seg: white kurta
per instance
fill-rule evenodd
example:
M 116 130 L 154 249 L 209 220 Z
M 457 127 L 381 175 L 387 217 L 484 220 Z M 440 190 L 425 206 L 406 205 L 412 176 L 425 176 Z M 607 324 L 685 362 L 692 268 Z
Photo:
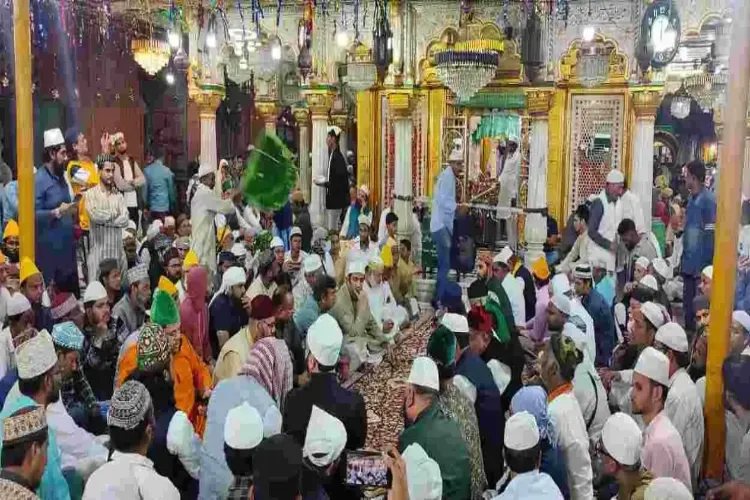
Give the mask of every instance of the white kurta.
M 128 226 L 129 216 L 124 196 L 115 188 L 109 190 L 100 184 L 84 192 L 85 207 L 90 219 L 90 253 L 87 261 L 89 281 L 97 279 L 99 274 L 99 265 L 103 260 L 112 258 L 118 260 L 121 271 L 125 271 L 127 267 L 122 240 L 122 230 Z
M 578 299 L 579 298 L 571 298 L 571 308 L 570 317 L 579 317 L 584 323 L 586 328 L 584 333 L 586 334 L 586 348 L 590 359 L 596 359 L 596 340 L 593 320 L 589 313 Z
M 198 256 L 199 262 L 202 266 L 209 270 L 212 276 L 217 272 L 216 253 L 216 229 L 214 218 L 218 213 L 227 214 L 234 211 L 234 205 L 231 199 L 222 199 L 218 196 L 204 184 L 199 184 L 191 202 L 192 248 Z
M 518 183 L 518 178 L 521 164 L 520 151 L 518 149 L 512 156 L 506 160 L 502 171 L 499 176 L 498 181 L 500 185 L 498 196 L 497 217 L 501 219 L 509 219 L 512 213 L 507 209 L 511 207 L 511 200 L 517 197 Z
M 510 272 L 508 273 L 502 281 L 502 285 L 508 296 L 511 306 L 515 324 L 522 326 L 526 324 L 525 305 L 525 301 L 523 293 L 523 287 Z
M 400 329 L 400 327 L 407 319 L 408 315 L 403 307 L 397 305 L 394 297 L 388 283 L 384 281 L 379 286 L 373 287 L 367 282 L 364 286 L 364 291 L 367 297 L 372 315 L 377 322 L 382 326 L 384 321 L 389 319 L 395 323 L 389 334 L 385 334 L 389 339 L 393 339 Z
M 16 367 L 15 356 L 15 350 L 9 326 L 4 328 L 0 332 L 0 378 L 4 377 L 7 372 Z
M 607 398 L 607 394 L 603 386 L 589 355 L 584 352 L 584 361 L 577 366 L 574 375 L 573 383 L 575 397 L 579 404 L 582 414 L 585 423 L 592 422 L 587 430 L 589 437 L 593 443 L 597 441 L 606 422 L 610 414 Z
M 67 412 L 61 398 L 56 402 L 47 406 L 46 413 L 48 425 L 55 431 L 58 445 L 61 453 L 61 464 L 63 468 L 73 467 L 86 475 L 106 462 L 109 454 L 108 449 L 97 441 L 94 436 L 76 424 Z
M 598 196 L 603 206 L 603 215 L 599 223 L 599 227 L 595 228 L 603 237 L 612 242 L 616 242 L 617 230 L 619 224 L 624 217 L 623 202 L 619 199 L 613 203 L 609 202 L 606 195 L 606 191 L 602 191 Z M 607 249 L 601 247 L 593 241 L 589 249 L 589 258 L 593 261 L 597 261 L 606 262 L 608 271 L 615 271 L 616 257 L 616 253 L 607 248 Z
M 558 396 L 548 404 L 549 417 L 554 426 L 555 433 L 553 437 L 562 450 L 567 468 L 568 485 L 569 485 L 572 500 L 593 500 L 592 473 L 591 459 L 589 453 L 589 438 L 578 402 L 571 391 Z
M 669 419 L 680 434 L 691 469 L 692 482 L 695 486 L 700 471 L 703 454 L 704 419 L 702 403 L 697 388 L 685 370 L 681 368 L 674 373 L 670 379 L 670 385 L 664 410 Z
M 146 457 L 138 454 L 116 452 L 112 454 L 112 459 L 93 473 L 86 484 L 82 500 L 97 500 L 106 498 L 110 500 L 130 500 L 134 499 L 147 500 L 180 500 L 180 493 L 168 478 L 160 475 L 155 471 L 153 462 Z

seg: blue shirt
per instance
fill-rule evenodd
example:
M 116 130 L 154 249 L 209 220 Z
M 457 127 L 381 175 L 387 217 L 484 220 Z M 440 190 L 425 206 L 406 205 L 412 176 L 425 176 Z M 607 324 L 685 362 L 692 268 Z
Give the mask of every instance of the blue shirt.
M 12 219 L 18 221 L 18 185 L 16 180 L 13 180 L 4 187 L 2 194 L 2 227 L 4 228 L 9 220 Z
M 59 219 L 53 215 L 53 211 L 63 203 L 71 203 L 70 191 L 65 178 L 53 175 L 45 165 L 38 169 L 35 178 L 36 243 L 36 263 L 47 282 L 55 278 L 55 270 L 60 269 L 67 273 L 71 268 L 75 270 L 75 244 L 73 232 L 73 210 Z
M 1 380 L 0 378 L 0 409 L 4 404 L 6 399 L 10 391 L 15 384 L 18 379 L 18 373 L 16 368 L 14 368 L 9 370 Z
M 57 444 L 55 431 L 50 427 L 48 427 L 48 438 L 47 461 L 37 493 L 41 500 L 70 500 L 70 494 L 67 482 L 62 473 L 61 462 L 61 454 Z M 25 395 L 21 396 L 5 405 L 0 415 L 0 421 L 22 408 L 33 406 L 38 406 L 34 400 Z M 0 434 L 1 436 L 4 428 L 0 425 Z M 2 443 L 0 440 L 0 451 L 2 448 Z
M 611 308 L 607 304 L 605 300 L 597 291 L 592 289 L 588 295 L 581 297 L 582 304 L 593 320 L 596 346 L 596 353 L 595 366 L 608 366 L 609 359 L 614 349 L 616 338 L 615 326 Z
M 145 168 L 143 172 L 146 179 L 148 205 L 150 210 L 156 212 L 170 212 L 170 210 L 175 204 L 174 173 L 159 160 L 156 160 Z
M 714 250 L 714 234 L 716 218 L 716 201 L 713 193 L 703 188 L 697 195 L 691 196 L 686 209 L 683 239 L 683 253 L 681 261 L 681 274 L 698 277 L 703 268 L 711 264 Z
M 434 233 L 442 229 L 446 229 L 452 234 L 456 207 L 456 180 L 452 167 L 446 167 L 438 177 L 432 204 L 432 209 L 430 217 L 430 232 Z
M 273 400 L 261 385 L 249 376 L 239 375 L 220 382 L 212 392 L 207 409 L 207 418 L 201 454 L 200 484 L 199 500 L 212 500 L 225 498 L 232 482 L 233 476 L 226 463 L 224 451 L 224 426 L 229 410 L 247 402 L 259 412 L 264 421 L 264 438 L 280 432 L 282 418 Z
M 313 295 L 308 295 L 304 300 L 300 308 L 294 314 L 293 319 L 301 339 L 305 339 L 309 328 L 317 319 L 320 315 L 320 310 L 318 304 Z
M 616 294 L 616 290 L 614 278 L 608 274 L 600 281 L 600 282 L 596 284 L 594 288 L 602 297 L 608 305 L 609 307 L 613 306 Z

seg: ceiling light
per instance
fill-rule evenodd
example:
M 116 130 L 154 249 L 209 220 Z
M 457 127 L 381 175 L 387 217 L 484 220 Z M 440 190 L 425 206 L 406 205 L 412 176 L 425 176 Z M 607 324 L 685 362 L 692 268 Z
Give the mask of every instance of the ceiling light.
M 175 82 L 175 78 L 174 74 L 170 71 L 168 71 L 165 75 L 165 79 L 167 84 L 169 85 L 173 85 Z
M 174 30 L 170 30 L 168 33 L 168 41 L 170 46 L 175 49 L 179 47 L 180 45 L 180 34 Z
M 592 26 L 586 26 L 583 30 L 582 36 L 584 41 L 589 42 L 590 42 L 594 39 L 595 35 L 595 28 Z
M 281 58 L 281 46 L 280 42 L 278 38 L 277 38 L 272 42 L 271 47 L 271 56 L 273 60 L 280 60 Z
M 214 48 L 218 45 L 217 44 L 216 34 L 212 32 L 209 32 L 206 37 L 206 46 L 210 48 Z

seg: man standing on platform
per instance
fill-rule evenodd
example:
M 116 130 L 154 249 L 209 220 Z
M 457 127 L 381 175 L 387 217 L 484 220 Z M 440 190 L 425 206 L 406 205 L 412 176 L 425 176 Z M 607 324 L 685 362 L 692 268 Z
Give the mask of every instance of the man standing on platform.
M 63 135 L 60 129 L 51 129 L 44 132 L 44 164 L 37 172 L 35 178 L 36 242 L 36 262 L 48 282 L 55 278 L 59 270 L 64 276 L 76 267 L 75 241 L 73 231 L 73 218 L 78 209 L 77 203 L 71 201 L 70 190 L 64 176 L 68 158 Z
M 118 132 L 110 138 L 118 166 L 115 170 L 114 178 L 117 188 L 123 193 L 130 219 L 138 224 L 138 196 L 136 189 L 145 183 L 145 179 L 143 174 L 135 160 L 127 154 L 128 145 L 122 132 Z
M 617 244 L 616 239 L 618 226 L 623 217 L 623 209 L 619 199 L 624 185 L 624 175 L 620 170 L 612 169 L 606 177 L 606 187 L 600 194 L 595 197 L 591 204 L 588 225 L 589 236 L 593 244 L 589 245 L 589 260 L 600 260 L 606 263 L 607 271 L 615 271 Z
M 446 286 L 450 269 L 450 257 L 454 218 L 457 206 L 456 197 L 456 176 L 460 173 L 463 161 L 463 150 L 461 141 L 457 140 L 448 160 L 448 167 L 443 169 L 437 180 L 434 193 L 430 223 L 430 230 L 437 254 L 437 273 L 435 297 L 435 301 L 439 301 Z
M 518 177 L 520 172 L 521 160 L 519 148 L 519 139 L 515 136 L 509 136 L 507 144 L 508 157 L 501 171 L 498 175 L 499 190 L 498 201 L 497 217 L 504 222 L 508 245 L 512 248 L 517 248 L 517 228 L 513 222 L 514 220 L 509 208 L 516 206 L 516 202 L 518 187 Z
M 326 225 L 328 229 L 338 231 L 341 211 L 349 206 L 350 202 L 349 190 L 348 171 L 346 162 L 339 148 L 339 141 L 342 130 L 336 126 L 330 126 L 327 130 L 327 136 L 326 141 L 329 153 L 329 159 L 325 179 L 316 180 L 316 184 L 326 189 L 325 205 L 326 209 Z

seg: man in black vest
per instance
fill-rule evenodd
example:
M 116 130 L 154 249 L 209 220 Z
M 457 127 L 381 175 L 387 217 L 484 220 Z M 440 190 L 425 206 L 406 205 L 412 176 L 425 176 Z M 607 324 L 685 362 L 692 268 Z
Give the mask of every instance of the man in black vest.
M 336 126 L 329 126 L 327 136 L 327 145 L 329 153 L 326 181 L 323 185 L 326 189 L 326 196 L 327 228 L 330 230 L 338 230 L 341 211 L 349 206 L 350 202 L 347 164 L 339 148 L 339 140 L 341 132 L 340 128 Z

